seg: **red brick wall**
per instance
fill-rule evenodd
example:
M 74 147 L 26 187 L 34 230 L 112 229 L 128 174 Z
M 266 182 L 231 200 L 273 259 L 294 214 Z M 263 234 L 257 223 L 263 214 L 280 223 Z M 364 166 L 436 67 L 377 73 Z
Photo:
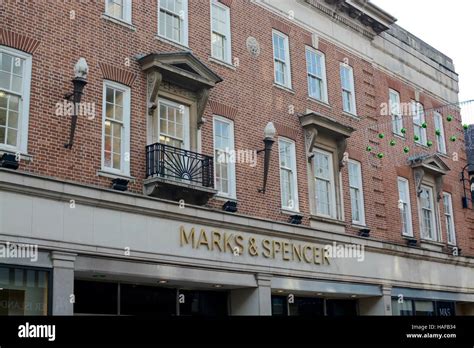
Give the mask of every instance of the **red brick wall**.
M 414 97 L 414 90 L 402 81 L 374 68 L 371 64 L 323 39 L 319 40 L 319 48 L 326 56 L 329 101 L 330 107 L 308 100 L 305 55 L 305 45 L 311 44 L 311 34 L 290 22 L 246 1 L 221 1 L 231 5 L 232 56 L 241 63 L 235 70 L 209 61 L 211 46 L 209 0 L 191 0 L 189 4 L 189 45 L 195 55 L 225 80 L 211 91 L 210 102 L 204 114 L 207 121 L 202 127 L 202 152 L 212 156 L 212 113 L 220 110 L 235 121 L 235 149 L 262 149 L 263 130 L 268 121 L 273 121 L 281 135 L 290 136 L 296 141 L 299 204 L 304 224 L 309 224 L 309 207 L 304 136 L 297 116 L 308 108 L 324 114 L 357 129 L 349 140 L 348 155 L 362 162 L 367 226 L 372 230 L 371 237 L 402 243 L 398 208 L 397 175 L 408 174 L 413 208 L 416 201 L 412 172 L 406 169 L 407 156 L 400 149 L 404 143 L 400 140 L 396 150 L 380 144 L 387 157 L 378 161 L 365 151 L 366 146 L 377 142 L 377 130 L 371 131 L 367 128 L 380 121 L 380 104 L 388 101 L 388 87 L 397 89 L 405 103 Z M 101 166 L 102 79 L 114 77 L 131 85 L 131 174 L 138 180 L 129 186 L 131 191 L 141 193 L 145 171 L 146 121 L 146 79 L 133 56 L 138 54 L 177 51 L 175 47 L 156 39 L 157 25 L 156 1 L 133 2 L 132 21 L 136 31 L 103 19 L 104 1 L 88 2 L 36 2 L 32 5 L 25 2 L 7 1 L 0 5 L 0 29 L 11 33 L 0 32 L 0 43 L 33 52 L 33 64 L 28 151 L 34 158 L 33 163 L 22 162 L 21 170 L 102 187 L 110 187 L 110 179 L 98 177 L 97 172 Z M 256 169 L 244 164 L 236 164 L 238 213 L 285 222 L 289 217 L 280 212 L 280 190 L 277 151 L 273 151 L 266 195 L 257 192 L 262 184 L 263 162 L 261 156 Z M 69 136 L 70 119 L 54 115 L 55 105 L 71 87 L 72 68 L 80 56 L 86 57 L 90 71 L 83 101 L 96 103 L 97 116 L 94 120 L 79 119 L 73 150 L 63 148 Z M 474 219 L 473 214 L 461 208 L 461 189 L 457 177 L 466 159 L 461 145 L 448 142 L 448 153 L 460 150 L 460 161 L 456 162 L 449 157 L 443 159 L 452 170 L 445 178 L 446 187 L 452 193 L 458 243 L 465 253 L 474 254 L 474 242 L 469 240 Z M 272 28 L 283 30 L 289 35 L 293 93 L 273 86 Z M 358 119 L 343 114 L 339 70 L 339 65 L 346 57 L 354 70 Z M 345 217 L 348 233 L 356 234 L 357 230 L 352 228 L 347 168 L 342 169 Z M 262 46 L 260 56 L 253 59 L 246 48 L 246 38 L 254 36 Z M 461 124 L 458 120 L 445 125 L 446 138 L 453 134 L 462 139 Z M 426 109 L 441 103 L 422 93 L 421 97 Z M 419 237 L 417 210 L 412 208 L 415 236 Z M 219 208 L 222 201 L 210 201 L 209 206 Z M 443 240 L 446 241 L 445 225 L 442 217 Z M 434 133 L 433 124 L 429 122 L 428 134 Z M 295 114 L 289 114 L 289 105 L 294 105 Z M 411 123 L 406 123 L 410 136 L 413 131 Z M 70 11 L 75 11 L 75 19 L 70 19 Z M 407 141 L 413 148 L 413 141 Z

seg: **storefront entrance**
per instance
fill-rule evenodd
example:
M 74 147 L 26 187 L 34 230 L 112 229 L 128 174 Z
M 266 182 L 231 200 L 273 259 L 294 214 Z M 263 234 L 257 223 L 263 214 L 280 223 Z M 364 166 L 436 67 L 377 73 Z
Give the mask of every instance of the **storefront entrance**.
M 286 296 L 282 296 L 272 295 L 272 316 L 293 316 L 310 317 L 333 316 L 357 316 L 357 300 L 341 299 L 329 299 L 314 297 L 295 297 L 291 299 Z
M 182 289 L 160 286 L 149 286 L 132 284 L 94 281 L 75 280 L 74 285 L 75 300 L 74 315 L 114 315 L 157 316 L 223 316 L 228 315 L 228 293 L 224 291 L 217 291 Z

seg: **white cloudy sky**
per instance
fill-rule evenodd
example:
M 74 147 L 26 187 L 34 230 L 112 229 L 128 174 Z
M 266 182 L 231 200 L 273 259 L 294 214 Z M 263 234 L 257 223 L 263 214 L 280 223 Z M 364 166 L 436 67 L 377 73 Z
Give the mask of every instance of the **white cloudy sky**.
M 397 24 L 401 26 L 453 59 L 456 71 L 459 75 L 460 85 L 459 101 L 465 101 L 474 99 L 474 41 L 471 37 L 474 33 L 474 1 L 468 0 L 370 0 L 375 4 L 387 11 L 398 19 Z M 468 107 L 463 108 L 463 123 L 474 124 L 474 103 Z

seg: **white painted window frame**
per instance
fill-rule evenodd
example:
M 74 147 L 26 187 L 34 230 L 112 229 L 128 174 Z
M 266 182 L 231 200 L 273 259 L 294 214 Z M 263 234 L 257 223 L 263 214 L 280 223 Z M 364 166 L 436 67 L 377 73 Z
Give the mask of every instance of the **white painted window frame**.
M 406 137 L 405 136 L 401 131 L 403 128 L 403 116 L 401 112 L 401 103 L 400 94 L 397 90 L 389 89 L 389 110 L 391 115 L 392 121 L 392 133 L 402 137 Z M 392 96 L 394 96 L 396 100 L 394 105 L 392 101 Z M 393 112 L 395 107 L 397 111 Z
M 330 170 L 330 176 L 329 180 L 330 186 L 330 197 L 331 201 L 329 206 L 330 210 L 329 215 L 324 214 L 318 211 L 318 199 L 319 198 L 315 197 L 316 202 L 315 207 L 315 215 L 328 218 L 335 219 L 337 218 L 336 199 L 336 189 L 334 171 L 334 157 L 333 153 L 324 150 L 319 148 L 314 148 L 313 152 L 316 154 L 318 153 L 329 156 L 330 162 L 329 168 Z M 313 161 L 314 179 L 313 177 L 314 183 L 314 194 L 317 195 L 317 186 L 316 182 L 318 178 L 316 168 L 316 160 L 314 157 Z
M 311 47 L 306 46 L 306 62 L 307 66 L 308 94 L 309 97 L 322 102 L 328 103 L 328 97 L 327 82 L 326 69 L 325 54 Z M 316 55 L 316 57 L 320 59 L 321 69 L 321 77 L 314 74 L 310 73 L 309 68 L 310 64 L 308 58 L 308 53 Z M 310 94 L 311 89 L 310 86 L 310 77 L 312 77 L 321 80 L 322 86 L 322 99 L 318 99 L 317 97 Z
M 130 150 L 130 145 L 131 101 L 131 90 L 128 86 L 109 80 L 103 80 L 102 115 L 102 141 L 101 164 L 102 172 L 103 172 L 125 176 L 130 176 L 130 163 L 131 159 Z M 121 148 L 121 170 L 119 170 L 105 166 L 105 160 L 104 156 L 105 146 L 105 132 L 106 110 L 106 93 L 107 87 L 119 90 L 123 93 L 123 122 Z
M 447 150 L 445 134 L 443 122 L 443 118 L 442 114 L 436 111 L 434 112 L 434 116 L 435 128 L 440 130 L 440 135 L 436 135 L 437 141 L 437 149 L 438 153 L 443 154 L 447 154 Z
M 353 220 L 352 219 L 352 223 L 359 226 L 365 226 L 366 224 L 365 213 L 364 196 L 363 187 L 362 168 L 362 164 L 359 162 L 351 159 L 347 162 L 354 165 L 357 167 L 357 175 L 358 187 L 352 186 L 349 179 L 349 187 L 358 190 L 358 196 L 357 198 L 359 201 L 361 221 Z M 348 171 L 350 171 L 350 164 L 348 167 Z M 351 202 L 351 209 L 353 209 L 352 204 L 352 199 Z M 352 198 L 352 193 L 350 189 L 350 193 L 350 194 Z
M 123 22 L 130 24 L 132 23 L 132 0 L 123 0 L 124 16 L 123 18 L 117 17 L 110 13 L 109 14 L 108 7 L 108 0 L 105 0 L 105 14 L 108 16 Z
M 19 50 L 4 46 L 0 46 L 0 51 L 17 57 L 24 60 L 23 83 L 21 96 L 15 92 L 8 90 L 8 93 L 14 94 L 20 97 L 21 102 L 19 115 L 17 139 L 17 145 L 13 146 L 5 144 L 0 144 L 0 150 L 3 150 L 7 152 L 11 152 L 23 154 L 27 154 L 28 142 L 29 113 L 30 101 L 31 85 L 32 63 L 32 56 Z
M 288 211 L 299 212 L 298 186 L 297 177 L 296 152 L 296 146 L 294 141 L 290 139 L 283 137 L 279 137 L 278 145 L 279 147 L 279 159 L 280 181 L 280 192 L 282 209 Z M 291 171 L 291 177 L 293 192 L 291 193 L 293 198 L 293 206 L 285 206 L 283 199 L 283 193 L 282 170 L 285 169 Z M 290 145 L 290 152 L 291 160 L 290 167 L 283 168 L 281 165 L 280 151 L 282 143 L 286 143 Z
M 216 0 L 210 0 L 211 12 L 211 56 L 215 59 L 220 60 L 231 65 L 232 61 L 232 47 L 231 32 L 230 11 L 229 7 Z M 227 23 L 226 24 L 226 33 L 218 33 L 225 37 L 225 44 L 226 42 L 225 51 L 225 55 L 224 59 L 219 58 L 214 56 L 212 43 L 212 36 L 214 32 L 213 23 L 213 7 L 215 6 L 225 10 Z
M 353 67 L 341 61 L 340 65 L 340 69 L 341 89 L 341 96 L 343 104 L 343 111 L 350 114 L 355 115 L 357 115 L 357 110 L 355 92 L 355 87 L 354 74 Z M 349 72 L 350 81 L 350 85 L 351 89 L 349 90 L 344 88 L 342 81 L 342 69 L 347 69 Z M 351 94 L 351 104 L 353 108 L 354 109 L 348 110 L 346 110 L 344 104 L 344 92 L 350 92 Z
M 422 240 L 432 241 L 435 242 L 439 241 L 439 236 L 437 219 L 436 215 L 437 213 L 437 209 L 438 205 L 436 203 L 434 195 L 435 195 L 435 191 L 433 187 L 428 185 L 423 185 L 421 185 L 421 189 L 427 189 L 430 194 L 430 199 L 432 206 L 431 222 L 433 227 L 433 236 L 431 237 L 424 234 L 424 225 L 423 208 L 421 202 L 421 195 L 418 199 L 419 214 L 420 226 L 420 236 Z
M 290 57 L 289 44 L 289 36 L 277 30 L 273 29 L 272 32 L 272 43 L 273 51 L 274 73 L 274 82 L 278 85 L 290 89 L 292 88 L 291 65 Z M 287 79 L 286 84 L 282 84 L 279 82 L 277 82 L 276 71 L 277 71 L 276 66 L 277 68 L 276 61 L 277 59 L 281 62 L 280 58 L 276 58 L 275 52 L 274 39 L 275 35 L 279 36 L 284 39 L 285 59 L 284 63 L 285 65 L 285 72 Z
M 213 147 L 214 151 L 213 153 L 215 157 L 216 149 L 216 137 L 215 139 L 216 132 L 216 122 L 226 123 L 229 127 L 229 132 L 230 146 L 229 151 L 234 151 L 234 160 L 231 160 L 228 164 L 228 168 L 229 178 L 228 176 L 229 184 L 229 193 L 225 193 L 219 191 L 217 195 L 219 197 L 231 199 L 236 200 L 236 155 L 235 150 L 234 127 L 234 122 L 224 117 L 217 115 L 213 115 Z M 215 187 L 217 187 L 216 182 L 216 170 L 217 158 L 214 158 L 214 181 Z
M 443 195 L 443 201 L 445 220 L 446 226 L 447 240 L 448 244 L 456 246 L 456 235 L 454 217 L 454 213 L 452 200 L 452 196 L 450 193 L 444 192 Z M 451 226 L 452 236 L 449 235 L 448 222 L 448 215 L 451 219 Z M 447 198 L 449 203 L 448 212 L 446 210 L 446 206 L 444 203 L 445 198 Z
M 415 129 L 420 129 L 420 138 L 417 142 L 416 140 L 415 143 L 423 146 L 427 146 L 427 134 L 426 129 L 422 127 L 422 125 L 425 121 L 425 113 L 423 104 L 417 101 L 413 100 L 411 102 L 411 116 L 413 120 L 412 123 L 413 123 L 414 131 L 414 135 L 417 135 L 415 131 Z M 415 123 L 415 115 L 416 115 L 420 113 L 420 117 L 419 124 Z
M 182 22 L 182 37 L 183 35 L 182 41 L 178 41 L 168 37 L 160 33 L 159 21 L 160 16 L 161 8 L 160 4 L 161 0 L 157 0 L 157 35 L 162 38 L 169 41 L 176 43 L 182 46 L 188 47 L 188 43 L 189 35 L 188 31 L 189 27 L 189 19 L 188 0 L 183 0 L 183 13 L 178 15 Z
M 406 206 L 407 212 L 406 231 L 402 231 L 402 235 L 408 237 L 413 237 L 413 224 L 411 211 L 410 194 L 410 189 L 409 180 L 405 178 L 401 177 L 397 177 L 397 187 L 399 194 L 399 201 L 402 201 Z M 404 187 L 406 196 L 406 201 L 403 200 L 402 197 L 400 189 L 400 185 L 401 183 Z M 402 220 L 401 211 L 400 216 L 402 222 Z M 398 204 L 397 207 L 399 209 Z

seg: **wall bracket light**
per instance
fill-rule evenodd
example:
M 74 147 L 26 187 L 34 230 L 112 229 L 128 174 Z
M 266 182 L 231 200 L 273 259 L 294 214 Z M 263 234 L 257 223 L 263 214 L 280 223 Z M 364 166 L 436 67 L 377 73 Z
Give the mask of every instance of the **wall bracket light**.
M 76 105 L 80 103 L 83 93 L 84 88 L 87 83 L 87 77 L 89 69 L 87 63 L 85 59 L 81 57 L 76 64 L 74 68 L 74 72 L 75 76 L 72 80 L 73 86 L 73 92 L 65 95 L 64 98 L 69 101 L 73 101 L 73 114 L 71 120 L 70 134 L 68 143 L 64 145 L 66 149 L 67 148 L 72 149 L 77 122 L 77 110 Z
M 274 137 L 275 139 L 276 130 L 274 124 L 270 121 L 266 126 L 264 130 L 264 149 L 257 151 L 257 154 L 264 152 L 264 169 L 263 188 L 257 190 L 259 191 L 257 192 L 265 194 L 266 190 L 267 180 L 270 161 L 270 157 L 273 144 L 275 142 Z

